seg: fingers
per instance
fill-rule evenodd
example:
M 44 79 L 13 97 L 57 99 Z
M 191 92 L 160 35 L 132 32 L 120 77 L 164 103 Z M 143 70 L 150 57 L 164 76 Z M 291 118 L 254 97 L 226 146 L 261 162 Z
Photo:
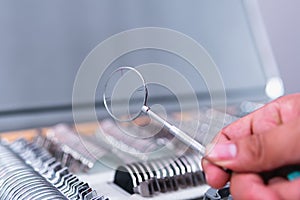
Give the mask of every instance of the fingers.
M 300 93 L 295 94 L 289 95 L 280 98 L 276 100 L 280 108 L 280 113 L 282 120 L 283 123 L 293 120 L 296 118 L 300 117 Z
M 224 170 L 205 159 L 205 156 L 202 160 L 202 166 L 205 173 L 207 183 L 214 188 L 220 188 L 224 186 L 229 180 L 229 174 L 224 171 Z M 214 143 L 224 143 L 228 142 L 228 140 L 224 135 L 220 134 L 214 139 Z M 205 153 L 208 154 L 208 152 Z
M 277 107 L 275 104 L 271 104 L 264 108 L 260 111 L 254 114 L 251 114 L 245 117 L 240 119 L 222 130 L 215 138 L 212 144 L 219 144 L 228 143 L 229 139 L 236 139 L 241 138 L 248 135 L 251 135 L 253 130 L 253 121 L 260 121 L 255 129 L 260 129 L 264 130 L 267 126 L 269 128 L 277 125 L 277 121 L 272 119 L 268 119 L 262 120 L 253 120 L 255 119 L 259 119 L 263 116 L 267 115 L 264 113 L 277 113 Z M 225 185 L 229 178 L 229 175 L 223 171 L 220 167 L 208 162 L 207 160 L 204 160 L 202 164 L 207 178 L 206 179 L 208 184 L 215 188 L 219 188 Z M 208 155 L 210 151 L 208 147 L 206 154 Z M 265 128 L 261 128 L 261 126 L 264 127 Z
M 259 116 L 265 116 L 265 113 L 272 112 L 277 113 L 277 108 L 274 103 L 265 108 L 255 114 L 251 114 L 245 117 L 240 119 L 227 127 L 215 138 L 212 144 L 219 144 L 228 143 L 228 139 L 237 139 L 252 134 L 253 129 L 260 129 L 260 126 L 266 127 L 270 127 L 275 126 L 277 122 L 267 119 L 263 120 L 259 120 L 262 122 L 258 124 L 258 128 L 253 128 L 253 122 L 252 122 L 254 118 L 262 118 Z M 207 177 L 207 183 L 215 188 L 219 188 L 225 185 L 229 178 L 229 175 L 223 171 L 220 167 L 206 161 L 205 160 L 202 164 L 205 173 Z M 207 148 L 206 155 L 210 155 L 209 148 Z M 254 121 L 259 121 L 258 119 Z
M 267 104 L 261 108 L 246 116 L 240 119 L 226 127 L 220 133 L 224 135 L 230 139 L 236 139 L 241 138 L 247 135 L 254 134 L 258 134 L 263 133 L 277 126 L 285 123 L 300 117 L 300 93 L 298 94 L 294 94 L 285 96 L 277 99 Z
M 231 179 L 230 186 L 230 192 L 233 197 L 233 199 L 254 200 L 265 200 L 267 199 L 278 200 L 280 199 L 276 193 L 265 185 L 263 181 L 259 175 L 255 174 L 233 174 Z
M 234 199 L 275 199 L 273 200 L 282 199 L 286 199 L 291 200 L 295 199 L 300 199 L 300 189 L 299 191 L 300 183 L 300 179 L 295 180 L 290 182 L 284 179 L 278 179 L 274 181 L 268 185 L 265 185 L 263 181 L 259 175 L 255 174 L 233 174 L 230 185 L 232 195 Z
M 295 94 L 280 98 L 266 105 L 260 109 L 238 120 L 225 128 L 219 133 L 218 138 L 214 140 L 212 148 L 207 150 L 207 154 L 202 163 L 207 179 L 208 184 L 216 188 L 222 187 L 226 183 L 230 177 L 219 166 L 230 169 L 236 172 L 259 172 L 274 169 L 283 166 L 300 163 L 300 155 L 296 153 L 300 151 L 300 145 L 296 145 L 300 138 L 300 94 Z M 245 177 L 240 174 L 235 174 L 231 179 L 231 188 L 234 194 L 234 198 L 238 199 L 284 199 L 284 195 L 288 190 L 293 190 L 291 198 L 286 199 L 300 199 L 297 192 L 299 189 L 299 179 L 291 183 L 279 178 L 270 180 L 269 188 L 265 185 L 260 177 L 254 174 Z M 255 194 L 260 193 L 259 198 Z
M 273 129 L 278 126 L 300 117 L 300 94 L 295 94 L 282 97 L 266 105 L 260 109 L 240 119 L 223 129 L 215 139 L 212 144 L 219 144 L 228 143 L 228 141 L 235 141 L 250 135 L 263 134 Z M 269 165 L 265 166 L 264 160 L 268 153 L 267 153 L 261 148 L 260 136 L 252 136 L 255 138 L 243 145 L 243 144 L 233 147 L 227 148 L 227 152 L 224 148 L 219 148 L 220 154 L 213 155 L 207 149 L 207 159 L 212 162 L 203 161 L 203 168 L 207 176 L 207 183 L 217 188 L 224 185 L 228 180 L 229 176 L 219 167 L 212 163 L 216 161 L 222 161 L 216 164 L 222 165 L 226 168 L 233 169 L 229 166 L 237 167 L 234 169 L 238 169 L 242 170 L 245 169 L 249 170 L 249 168 L 258 171 L 261 169 L 272 168 L 273 162 L 270 158 Z M 226 162 L 226 152 L 230 154 L 235 153 L 240 155 L 238 156 L 244 158 L 240 162 L 236 161 Z M 282 165 L 284 160 L 280 163 L 275 150 L 272 157 L 272 159 L 277 159 L 277 165 Z M 251 166 L 247 164 L 252 162 L 258 157 L 261 160 Z M 249 147 L 244 157 L 240 152 L 244 152 L 246 147 Z M 273 150 L 274 143 L 265 148 Z M 274 147 L 281 151 L 283 146 Z M 238 146 L 242 146 L 240 151 L 238 150 Z M 295 154 L 293 152 L 288 157 Z M 287 135 L 285 139 L 289 139 Z M 289 134 L 286 131 L 285 134 Z M 290 146 L 288 145 L 284 149 Z M 250 154 L 250 156 L 246 155 Z
M 202 166 L 205 172 L 206 180 L 207 183 L 214 188 L 220 188 L 224 186 L 229 180 L 229 174 L 227 173 L 219 167 L 211 163 L 207 160 L 203 159 L 202 162 Z
M 256 134 L 262 133 L 271 129 L 281 124 L 282 122 L 280 111 L 281 107 L 280 107 L 278 102 L 274 101 L 266 105 L 252 113 L 238 120 L 226 127 L 221 131 L 221 135 L 222 133 L 230 139 L 238 139 L 243 137 L 247 135 Z
M 300 139 L 300 118 L 280 126 L 263 134 L 257 134 L 246 136 L 241 139 L 233 141 L 229 143 L 222 143 L 214 145 L 205 158 L 217 165 L 230 169 L 237 172 L 258 172 L 275 169 L 282 166 L 296 164 L 300 164 L 300 155 L 295 152 L 300 152 L 300 147 L 299 143 Z
M 269 188 L 270 188 L 281 198 L 279 199 L 295 200 L 299 200 L 300 198 L 300 189 L 299 191 L 300 183 L 300 179 L 297 179 L 293 181 L 286 181 L 288 180 L 280 181 L 270 185 Z

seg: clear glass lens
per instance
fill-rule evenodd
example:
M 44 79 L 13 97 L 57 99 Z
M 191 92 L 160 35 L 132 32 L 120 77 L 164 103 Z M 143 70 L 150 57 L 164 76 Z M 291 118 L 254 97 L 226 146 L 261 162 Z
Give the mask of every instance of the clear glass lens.
M 119 121 L 130 121 L 138 117 L 142 111 L 141 108 L 145 104 L 147 93 L 145 82 L 142 76 L 136 69 L 129 67 L 122 67 L 119 68 L 111 74 L 105 86 L 104 96 L 104 103 L 107 110 L 111 116 L 115 119 Z

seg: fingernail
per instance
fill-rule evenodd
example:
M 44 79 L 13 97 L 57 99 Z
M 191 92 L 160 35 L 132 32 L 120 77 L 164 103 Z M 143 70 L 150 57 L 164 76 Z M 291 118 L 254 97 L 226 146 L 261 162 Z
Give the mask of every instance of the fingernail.
M 214 160 L 228 160 L 233 158 L 236 157 L 237 153 L 237 149 L 235 144 L 231 143 L 227 143 L 229 144 L 218 144 L 208 145 L 206 155 L 207 158 Z

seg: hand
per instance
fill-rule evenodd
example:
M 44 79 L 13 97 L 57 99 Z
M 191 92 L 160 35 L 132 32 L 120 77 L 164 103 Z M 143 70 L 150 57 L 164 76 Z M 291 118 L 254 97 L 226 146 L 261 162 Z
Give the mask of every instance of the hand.
M 277 177 L 271 178 L 266 184 L 261 176 L 261 172 L 270 171 L 287 165 L 300 164 L 300 93 L 279 98 L 256 111 L 224 128 L 216 138 L 212 146 L 207 150 L 207 154 L 202 164 L 206 175 L 207 181 L 212 187 L 219 188 L 231 179 L 231 192 L 234 198 L 239 199 L 252 199 L 256 198 L 265 199 L 300 199 L 300 180 L 288 181 L 285 179 Z M 231 177 L 225 171 L 219 168 L 221 167 L 230 169 L 234 172 Z

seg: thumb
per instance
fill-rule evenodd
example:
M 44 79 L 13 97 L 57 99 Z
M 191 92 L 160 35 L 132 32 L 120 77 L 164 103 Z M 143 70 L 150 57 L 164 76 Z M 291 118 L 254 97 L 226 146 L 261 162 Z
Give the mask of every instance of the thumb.
M 265 133 L 249 135 L 239 139 L 229 141 L 229 143 L 221 143 L 212 145 L 207 151 L 206 159 L 218 165 L 232 170 L 238 172 L 260 172 L 275 169 L 282 166 L 296 164 L 300 164 L 300 119 L 281 125 Z

